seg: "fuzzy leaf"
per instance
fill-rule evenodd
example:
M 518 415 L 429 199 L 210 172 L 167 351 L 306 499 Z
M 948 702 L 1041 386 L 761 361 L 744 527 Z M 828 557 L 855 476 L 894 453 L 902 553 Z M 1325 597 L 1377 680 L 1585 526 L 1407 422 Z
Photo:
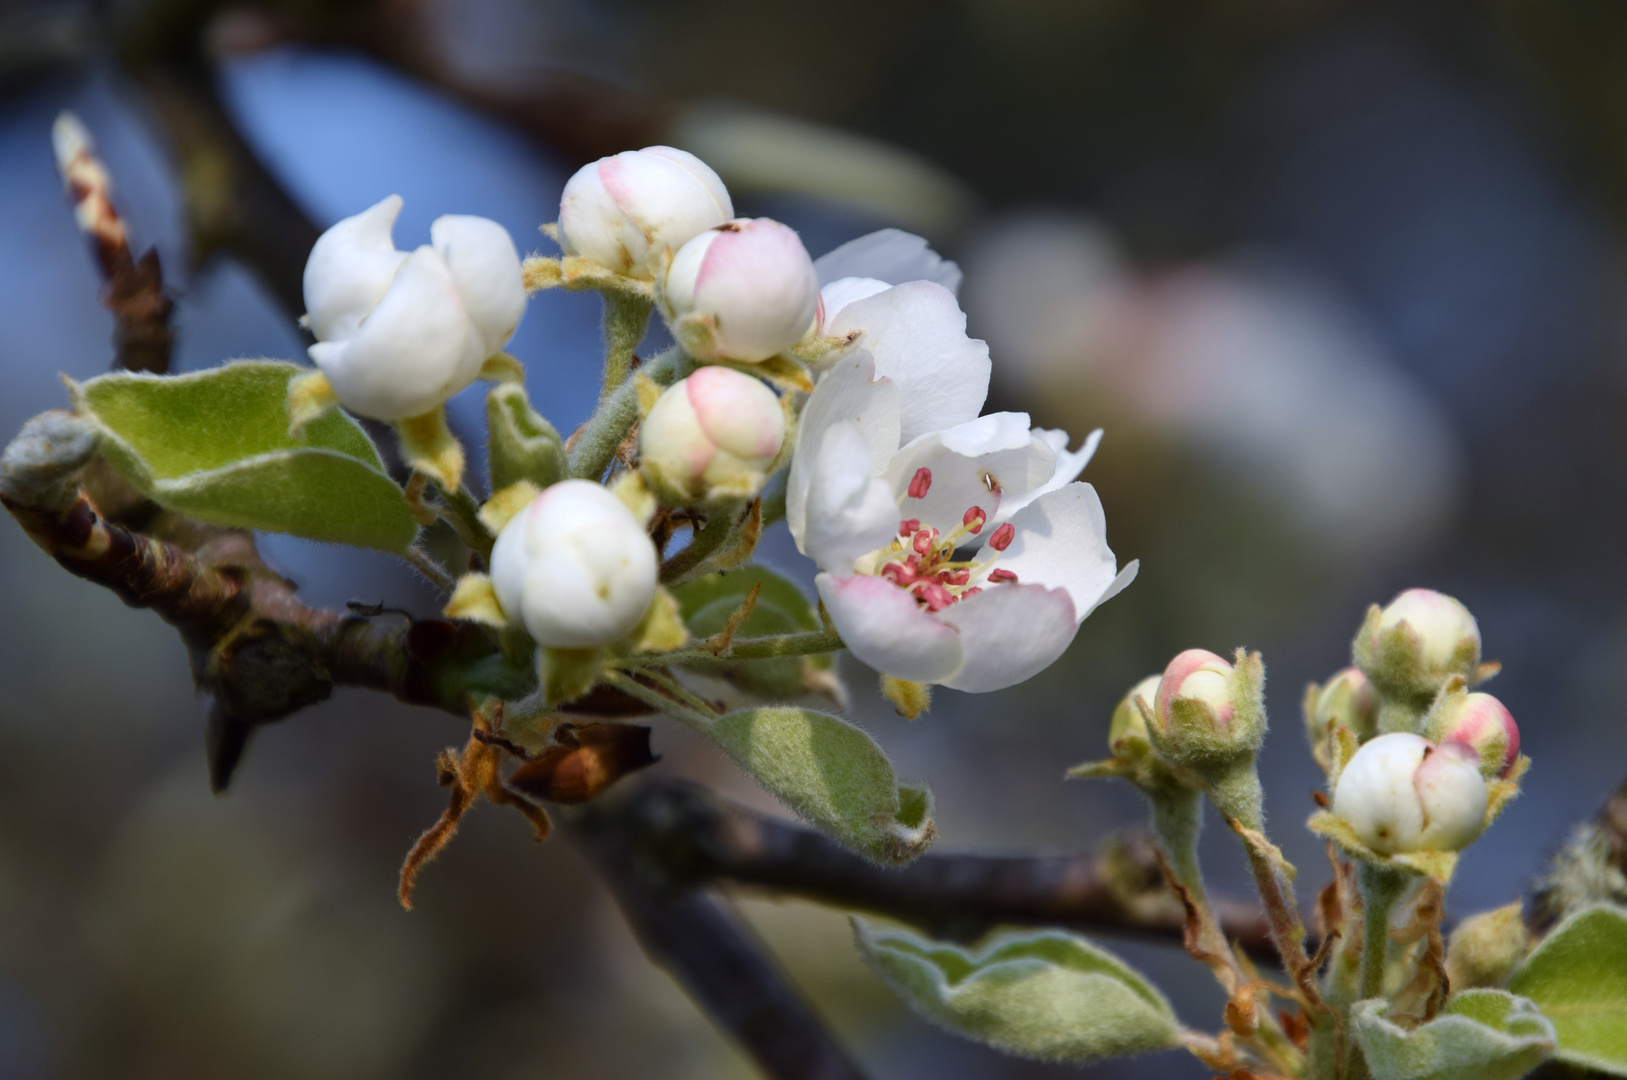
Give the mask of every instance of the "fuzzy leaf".
M 493 388 L 487 395 L 488 457 L 491 490 L 495 492 L 521 481 L 528 481 L 539 489 L 547 487 L 568 475 L 567 457 L 559 434 L 550 423 L 531 408 L 523 384 L 505 383 Z
M 930 793 L 923 787 L 901 787 L 885 754 L 869 735 L 836 716 L 807 709 L 781 706 L 742 710 L 723 716 L 704 728 L 735 761 L 792 810 L 840 842 L 879 863 L 904 863 L 922 854 L 935 836 Z
M 812 603 L 794 583 L 768 569 L 754 565 L 725 574 L 717 573 L 701 576 L 671 589 L 692 635 L 702 640 L 722 630 L 754 586 L 762 585 L 755 606 L 736 631 L 736 639 L 818 630 L 823 627 Z M 834 659 L 829 653 L 802 657 L 785 657 L 706 666 L 706 673 L 719 675 L 741 689 L 764 698 L 785 699 L 829 683 L 835 677 Z
M 925 939 L 907 931 L 873 929 L 855 920 L 857 946 L 881 977 L 919 1013 L 961 1035 L 1020 1056 L 1048 1061 L 1086 1062 L 1178 1046 L 1179 1026 L 1168 1003 L 1154 987 L 1119 959 L 1082 938 L 1058 931 L 999 935 L 975 951 Z
M 1619 1076 L 1627 1076 L 1627 909 L 1602 904 L 1577 913 L 1550 932 L 1512 976 L 1508 989 L 1532 999 L 1552 1021 L 1557 1032 L 1560 1060 Z
M 289 434 L 285 402 L 289 381 L 307 369 L 282 361 L 246 361 L 181 376 L 118 373 L 68 385 L 77 411 L 103 429 L 105 455 L 133 485 L 161 505 L 212 523 L 294 534 L 320 540 L 400 552 L 412 542 L 418 532 L 401 489 L 387 476 L 373 443 L 355 421 L 336 409 L 309 422 L 302 441 Z
M 1352 1027 L 1374 1080 L 1518 1080 L 1551 1055 L 1555 1045 L 1554 1027 L 1533 1002 L 1502 990 L 1476 989 L 1457 994 L 1435 1020 L 1409 1029 L 1387 1018 L 1388 1002 L 1378 998 L 1358 1003 L 1352 1011 Z

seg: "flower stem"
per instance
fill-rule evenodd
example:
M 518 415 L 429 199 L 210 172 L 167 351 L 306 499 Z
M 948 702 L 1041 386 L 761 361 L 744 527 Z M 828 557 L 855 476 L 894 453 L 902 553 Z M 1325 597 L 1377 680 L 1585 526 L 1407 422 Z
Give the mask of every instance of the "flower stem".
M 1358 865 L 1358 882 L 1363 902 L 1364 918 L 1359 1000 L 1381 996 L 1389 948 L 1389 921 L 1392 908 L 1409 885 L 1409 876 L 1404 872 L 1364 862 Z
M 810 631 L 736 640 L 730 648 L 719 654 L 700 648 L 622 658 L 613 662 L 616 667 L 629 669 L 652 665 L 690 665 L 698 667 L 744 660 L 768 659 L 834 652 L 846 647 L 838 636 L 821 631 Z
M 601 676 L 603 681 L 642 702 L 699 730 L 711 730 L 715 718 L 640 682 L 626 674 L 612 669 L 604 672 Z
M 660 570 L 660 580 L 666 584 L 676 584 L 689 577 L 706 562 L 708 558 L 720 549 L 733 531 L 735 514 L 727 512 L 712 513 L 704 526 L 694 531 L 689 543 L 680 551 L 663 561 Z
M 606 290 L 601 293 L 604 304 L 603 324 L 606 350 L 604 377 L 600 401 L 605 402 L 615 390 L 626 382 L 635 350 L 645 335 L 654 302 L 647 298 L 613 290 Z
M 448 511 L 443 515 L 465 545 L 480 555 L 482 560 L 489 565 L 495 539 L 479 519 L 480 502 L 466 486 L 460 486 L 455 492 L 437 484 Z
M 597 410 L 578 435 L 569 456 L 570 474 L 576 477 L 599 480 L 609 466 L 618 448 L 638 419 L 638 403 L 635 380 L 623 381 L 605 396 Z M 672 347 L 641 366 L 640 373 L 662 386 L 669 385 L 687 371 L 693 362 L 680 348 Z

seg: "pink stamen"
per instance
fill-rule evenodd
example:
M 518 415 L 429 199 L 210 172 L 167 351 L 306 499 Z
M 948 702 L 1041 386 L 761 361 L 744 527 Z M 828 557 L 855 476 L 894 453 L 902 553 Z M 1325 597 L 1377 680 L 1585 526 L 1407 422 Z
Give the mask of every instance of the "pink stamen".
M 912 546 L 919 555 L 924 556 L 929 555 L 938 536 L 937 529 L 928 528 L 915 533 Z
M 998 527 L 992 535 L 988 543 L 995 551 L 1004 551 L 1010 544 L 1014 538 L 1015 532 L 1014 527 L 1008 522 Z
M 993 583 L 1017 582 L 1018 576 L 1012 571 L 1005 569 L 994 569 L 988 576 L 988 580 Z
M 932 476 L 930 469 L 926 467 L 922 467 L 917 470 L 908 487 L 908 494 L 910 498 L 919 499 L 924 498 L 931 488 Z
M 963 517 L 963 524 L 974 535 L 980 532 L 987 518 L 986 514 L 980 507 L 974 506 L 966 511 Z
M 920 527 L 919 519 L 905 519 L 901 521 L 898 532 L 899 536 L 904 537 L 913 535 Z
M 903 564 L 897 563 L 888 563 L 882 567 L 880 574 L 901 587 L 908 587 L 916 582 L 917 576 L 912 569 Z
M 948 591 L 941 585 L 934 582 L 923 582 L 916 585 L 913 591 L 917 598 L 926 604 L 929 611 L 940 611 L 954 603 L 954 599 Z
M 958 570 L 944 570 L 939 572 L 937 580 L 945 584 L 959 586 L 968 584 L 970 579 L 970 571 L 966 569 Z
M 960 599 L 965 600 L 981 593 L 983 589 L 979 587 L 972 587 L 964 590 L 961 595 Z

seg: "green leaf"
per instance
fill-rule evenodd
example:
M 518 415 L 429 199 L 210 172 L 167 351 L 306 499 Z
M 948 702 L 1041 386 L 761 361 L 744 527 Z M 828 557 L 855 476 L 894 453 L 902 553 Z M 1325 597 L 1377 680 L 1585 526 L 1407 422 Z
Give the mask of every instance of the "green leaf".
M 1551 1055 L 1556 1043 L 1554 1026 L 1532 1001 L 1501 990 L 1475 989 L 1455 995 L 1436 1019 L 1415 1027 L 1404 1027 L 1387 1018 L 1388 1002 L 1378 998 L 1357 1003 L 1352 1012 L 1352 1027 L 1374 1080 L 1516 1080 L 1533 1070 Z
M 1560 1060 L 1618 1076 L 1627 1076 L 1627 909 L 1602 904 L 1577 913 L 1550 932 L 1509 980 L 1509 990 L 1532 999 L 1553 1022 L 1558 1038 Z
M 504 383 L 496 386 L 488 393 L 486 407 L 488 427 L 488 463 L 491 491 L 498 492 L 521 480 L 527 481 L 544 489 L 568 475 L 567 456 L 557 430 L 545 419 L 532 409 L 523 386 L 515 383 Z
M 1167 1001 L 1149 982 L 1119 959 L 1082 938 L 1058 931 L 999 935 L 975 951 L 925 939 L 907 931 L 874 929 L 854 920 L 859 951 L 883 979 L 920 1014 L 962 1035 L 1016 1055 L 1047 1061 L 1087 1062 L 1179 1046 L 1180 1027 Z
M 671 588 L 692 636 L 702 640 L 722 630 L 730 615 L 736 611 L 754 586 L 762 586 L 753 610 L 737 630 L 736 639 L 819 630 L 823 627 L 813 604 L 795 584 L 765 567 L 753 565 L 729 572 L 704 575 Z M 828 653 L 802 657 L 785 657 L 721 665 L 707 664 L 704 672 L 722 677 L 743 690 L 764 698 L 783 699 L 815 689 L 826 691 L 835 684 L 834 657 Z
M 68 386 L 78 413 L 96 423 L 104 435 L 103 453 L 133 485 L 162 506 L 217 524 L 290 533 L 319 540 L 401 552 L 418 533 L 401 489 L 387 476 L 374 445 L 356 422 L 337 409 L 309 423 L 303 440 L 290 436 L 284 404 L 289 381 L 307 369 L 281 361 L 244 361 L 196 373 L 167 377 L 130 373 L 111 374 Z
M 925 787 L 901 787 L 888 759 L 869 735 L 838 717 L 808 709 L 780 706 L 735 711 L 717 719 L 703 729 L 746 771 L 797 814 L 847 846 L 878 862 L 902 863 L 919 856 L 935 837 L 931 795 Z

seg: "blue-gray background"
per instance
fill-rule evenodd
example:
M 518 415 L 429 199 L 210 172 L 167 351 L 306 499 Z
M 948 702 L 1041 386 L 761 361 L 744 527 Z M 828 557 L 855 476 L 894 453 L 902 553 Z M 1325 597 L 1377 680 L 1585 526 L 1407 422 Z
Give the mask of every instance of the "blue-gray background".
M 856 718 L 938 796 L 941 848 L 1061 850 L 1084 846 L 1141 816 L 1132 791 L 1061 783 L 1063 767 L 1100 754 L 1113 699 L 1183 646 L 1264 648 L 1276 727 L 1263 758 L 1273 836 L 1301 868 L 1302 900 L 1327 877 L 1322 850 L 1300 827 L 1318 777 L 1297 729 L 1301 688 L 1341 665 L 1363 606 L 1416 583 L 1453 591 L 1474 610 L 1535 764 L 1524 796 L 1466 857 L 1451 897 L 1454 916 L 1507 902 L 1539 872 L 1547 852 L 1627 774 L 1619 721 L 1623 655 L 1621 187 L 1612 125 L 1621 96 L 1596 69 L 1585 12 L 1555 27 L 1513 5 L 1400 4 L 1354 15 L 1333 4 L 1291 18 L 1264 5 L 994 3 L 834 5 L 827 11 L 702 0 L 667 6 L 582 2 L 439 4 L 440 46 L 497 75 L 544 65 L 585 71 L 673 102 L 714 95 L 867 133 L 920 153 L 976 192 L 975 211 L 935 239 L 971 273 L 1014 214 L 1089 215 L 1112 232 L 1138 282 L 1263 250 L 1337 301 L 1455 454 L 1439 520 L 1355 554 L 1273 517 L 1272 477 L 1183 434 L 1181 413 L 1131 417 L 1051 368 L 996 384 L 991 404 L 1109 436 L 1093 469 L 1119 557 L 1144 559 L 1139 583 L 1089 620 L 1066 659 L 1021 689 L 977 698 L 941 692 L 930 715 L 910 725 L 877 703 L 872 674 L 848 662 Z M 398 859 L 442 806 L 431 757 L 461 736 L 456 721 L 349 691 L 260 735 L 228 796 L 208 795 L 201 750 L 203 714 L 173 632 L 57 569 L 10 523 L 0 527 L 0 1077 L 709 1077 L 750 1075 L 749 1066 L 639 953 L 607 896 L 566 841 L 534 848 L 520 819 L 482 806 L 423 878 L 413 913 L 394 905 Z M 178 294 L 176 368 L 190 371 L 241 356 L 301 357 L 305 340 L 247 269 L 227 259 L 189 271 L 173 167 L 131 87 L 110 67 L 94 63 L 4 85 L 0 129 L 0 430 L 64 401 L 58 373 L 85 379 L 107 369 L 111 323 L 52 166 L 48 130 L 58 109 L 74 108 L 98 138 L 138 245 L 157 244 Z M 415 246 L 442 212 L 487 214 L 535 250 L 573 163 L 568 155 L 357 54 L 286 45 L 221 59 L 222 94 L 251 142 L 306 212 L 323 225 L 400 192 L 399 245 Z M 1066 1070 L 1014 1062 L 932 1030 L 896 1005 L 853 957 L 844 916 L 807 905 L 741 898 L 741 906 L 794 977 L 877 1077 L 1040 1077 Z M 510 348 L 527 363 L 532 400 L 564 430 L 585 418 L 597 391 L 598 304 L 590 294 L 537 296 Z M 262 549 L 316 601 L 434 602 L 423 586 L 383 557 L 268 536 Z M 738 203 L 795 225 L 815 255 L 886 218 L 836 201 L 758 196 Z M 1114 944 L 1162 982 L 1187 1024 L 1215 1028 L 1217 999 L 1197 965 L 1157 945 Z M 658 723 L 662 768 L 766 805 L 717 755 Z M 1204 852 L 1220 884 L 1246 888 L 1237 853 L 1212 829 Z M 1155 1062 L 1100 1066 L 1096 1075 L 1204 1075 L 1173 1054 Z M 766 545 L 769 560 L 806 581 L 810 572 L 782 534 Z M 473 390 L 453 410 L 469 431 L 480 415 Z M 974 334 L 999 319 L 968 301 Z

